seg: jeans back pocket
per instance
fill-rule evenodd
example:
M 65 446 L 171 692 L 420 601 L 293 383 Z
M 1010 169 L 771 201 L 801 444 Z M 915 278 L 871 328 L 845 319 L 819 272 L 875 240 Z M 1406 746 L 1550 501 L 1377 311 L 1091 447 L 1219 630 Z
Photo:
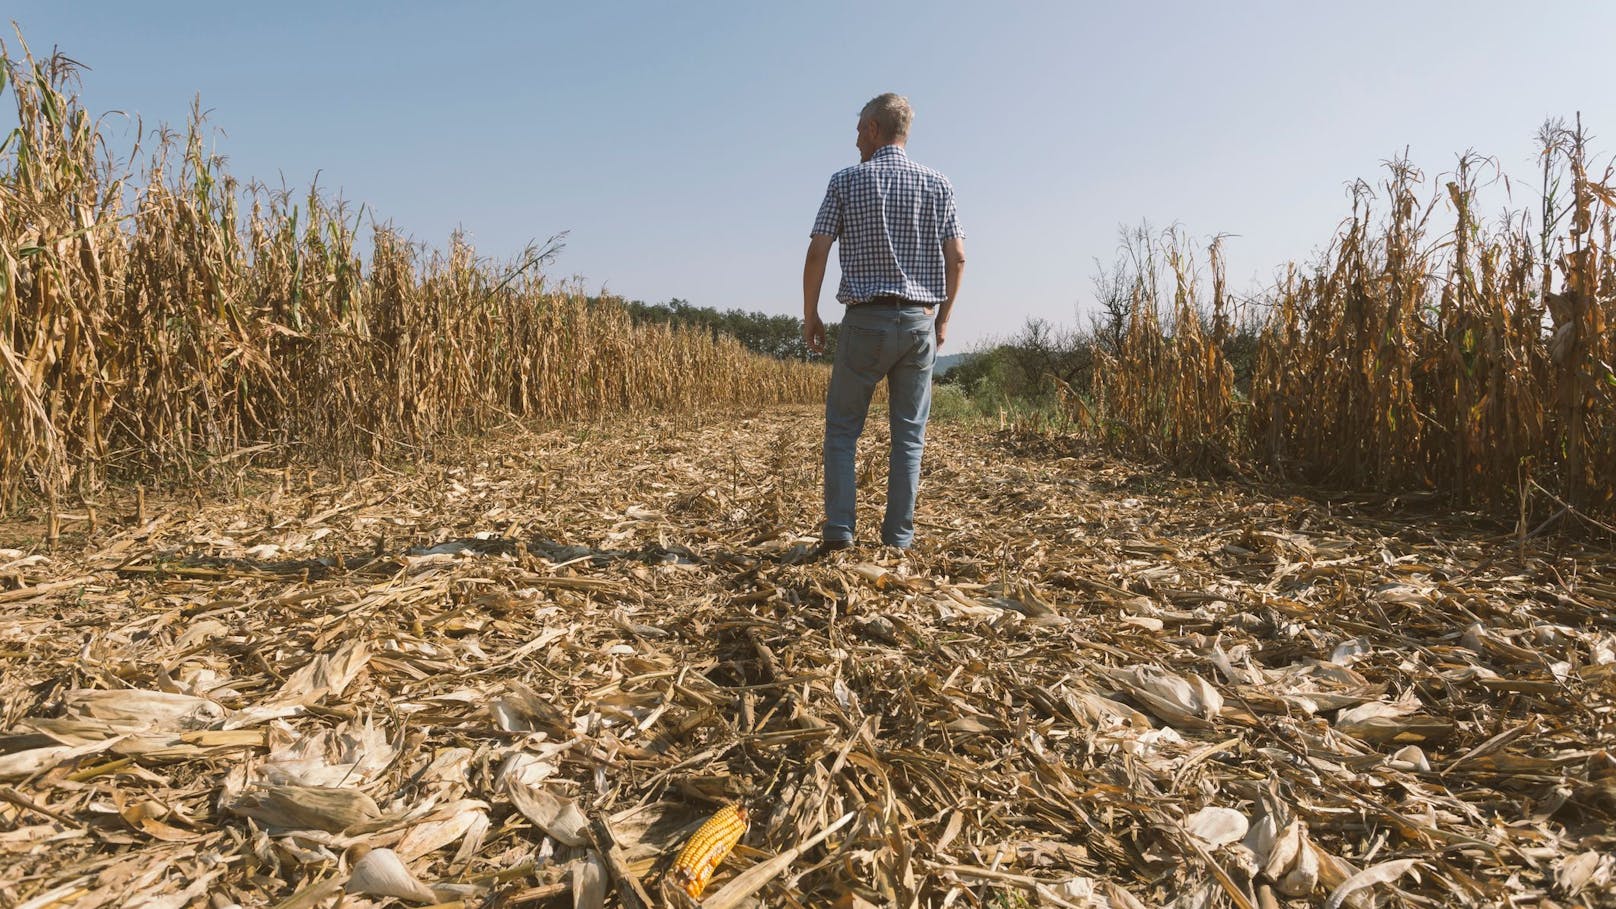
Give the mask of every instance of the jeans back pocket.
M 838 342 L 846 353 L 845 364 L 859 372 L 868 372 L 879 368 L 885 344 L 886 333 L 881 330 L 843 323 Z

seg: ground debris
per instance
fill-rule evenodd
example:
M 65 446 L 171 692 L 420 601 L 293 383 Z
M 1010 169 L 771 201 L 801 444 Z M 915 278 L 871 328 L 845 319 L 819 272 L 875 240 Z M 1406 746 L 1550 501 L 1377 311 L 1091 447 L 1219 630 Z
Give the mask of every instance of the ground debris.
M 685 838 L 722 804 L 747 804 L 752 830 L 718 870 L 708 897 L 725 905 L 1162 906 L 1616 904 L 1616 584 L 1611 553 L 1401 519 L 1366 506 L 1261 493 L 945 423 L 932 427 L 915 551 L 868 547 L 816 557 L 819 424 L 809 411 L 698 423 L 654 420 L 502 435 L 468 444 L 463 455 L 338 483 L 277 473 L 274 489 L 212 503 L 175 505 L 138 524 L 104 526 L 78 550 L 10 543 L 0 559 L 17 580 L 0 597 L 0 905 L 147 906 L 611 905 L 686 904 L 667 868 Z M 879 525 L 879 482 L 861 492 L 861 526 Z M 885 458 L 875 426 L 862 457 Z

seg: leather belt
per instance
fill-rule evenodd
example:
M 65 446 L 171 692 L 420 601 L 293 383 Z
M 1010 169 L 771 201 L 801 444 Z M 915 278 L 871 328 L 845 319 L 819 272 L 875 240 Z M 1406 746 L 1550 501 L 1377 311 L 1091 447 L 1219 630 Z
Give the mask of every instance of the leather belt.
M 853 305 L 858 306 L 875 306 L 899 308 L 910 307 L 931 308 L 937 304 L 913 301 L 900 296 L 882 294 L 868 300 Z

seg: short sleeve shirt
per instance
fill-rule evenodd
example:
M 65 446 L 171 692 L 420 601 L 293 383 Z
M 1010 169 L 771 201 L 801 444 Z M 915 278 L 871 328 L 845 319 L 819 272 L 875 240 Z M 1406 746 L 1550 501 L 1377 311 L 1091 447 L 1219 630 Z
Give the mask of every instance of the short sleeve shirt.
M 842 275 L 836 298 L 844 304 L 862 303 L 881 295 L 899 296 L 915 302 L 937 304 L 947 300 L 942 242 L 949 237 L 963 237 L 956 210 L 952 185 L 942 173 L 911 161 L 901 146 L 889 145 L 877 150 L 870 160 L 833 174 L 811 233 L 835 238 L 840 243 L 839 258 Z

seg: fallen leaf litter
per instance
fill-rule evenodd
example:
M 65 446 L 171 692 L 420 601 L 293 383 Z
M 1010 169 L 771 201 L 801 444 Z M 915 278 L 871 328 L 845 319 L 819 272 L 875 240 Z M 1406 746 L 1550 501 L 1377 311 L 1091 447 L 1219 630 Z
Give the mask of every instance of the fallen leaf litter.
M 283 487 L 103 528 L 82 550 L 0 549 L 0 903 L 23 907 L 330 906 L 687 905 L 668 867 L 687 837 L 724 803 L 745 802 L 752 827 L 705 892 L 703 906 L 993 906 L 1616 905 L 1616 612 L 1611 553 L 1510 540 L 1363 508 L 1180 478 L 1057 444 L 1029 443 L 946 423 L 932 426 L 916 552 L 861 549 L 810 559 L 818 496 L 816 416 L 790 411 L 735 420 L 627 422 L 498 438 L 452 459 L 339 484 Z M 861 522 L 877 527 L 883 438 L 866 439 Z

